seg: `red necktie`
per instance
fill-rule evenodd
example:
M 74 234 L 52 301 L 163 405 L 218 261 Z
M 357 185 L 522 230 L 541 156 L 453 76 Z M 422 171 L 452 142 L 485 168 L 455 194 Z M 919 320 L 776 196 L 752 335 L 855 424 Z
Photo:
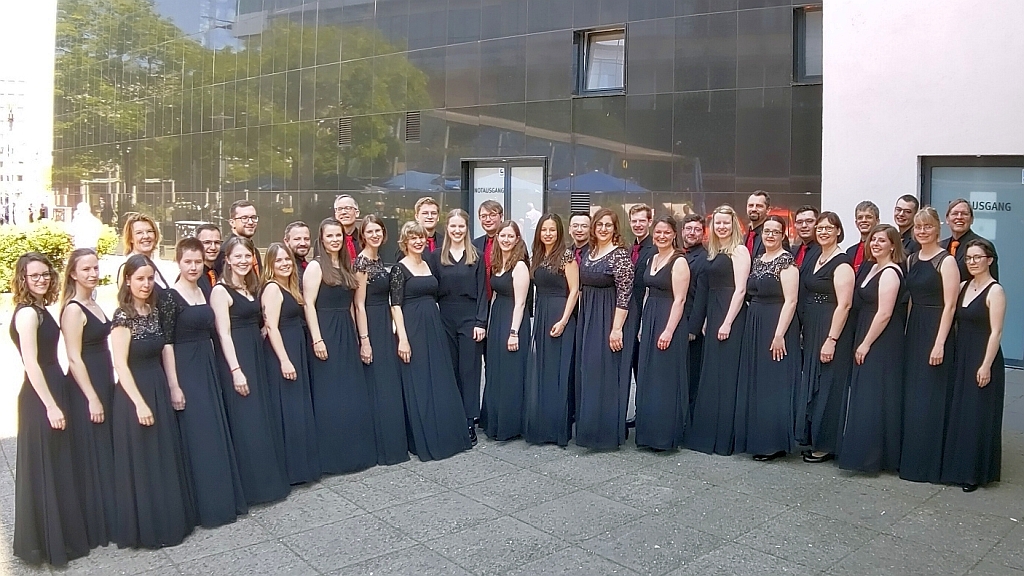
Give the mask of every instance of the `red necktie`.
M 492 292 L 490 281 L 491 268 L 493 237 L 486 237 L 483 259 L 485 268 L 485 289 L 488 300 L 490 300 Z
M 434 237 L 430 237 L 429 239 L 428 237 L 428 248 L 430 252 L 434 252 L 435 250 L 435 239 Z
M 753 256 L 756 233 L 754 228 L 751 228 L 748 232 L 746 243 L 746 247 L 751 254 Z
M 802 244 L 795 259 L 795 264 L 798 268 L 802 265 L 807 249 L 807 244 Z
M 858 245 L 854 260 L 854 267 L 855 273 L 859 271 L 859 269 L 863 263 L 864 257 L 865 246 L 864 242 L 859 242 Z
M 574 250 L 574 257 L 578 266 L 581 265 L 582 261 L 582 247 L 575 247 Z
M 638 262 L 639 254 L 640 247 L 639 243 L 635 243 L 632 247 L 631 256 L 631 260 L 634 265 Z
M 354 262 L 357 256 L 357 253 L 353 237 L 354 236 L 346 234 L 345 236 L 346 244 L 350 257 L 350 262 Z

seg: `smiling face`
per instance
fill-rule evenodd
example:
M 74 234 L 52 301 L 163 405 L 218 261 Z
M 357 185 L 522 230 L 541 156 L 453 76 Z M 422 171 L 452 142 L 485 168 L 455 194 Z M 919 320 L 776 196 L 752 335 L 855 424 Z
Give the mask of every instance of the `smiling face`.
M 375 222 L 365 222 L 362 228 L 362 234 L 365 245 L 377 249 L 383 244 L 384 238 L 384 232 L 382 227 Z
M 424 227 L 429 235 L 432 234 L 438 222 L 439 214 L 438 206 L 430 203 L 426 203 L 421 205 L 415 216 L 416 221 Z
M 764 222 L 761 233 L 764 245 L 767 251 L 773 251 L 780 248 L 783 242 L 783 238 L 785 233 L 783 225 L 779 222 L 772 220 Z
M 672 228 L 668 223 L 660 222 L 655 225 L 652 234 L 653 244 L 660 250 L 669 249 L 673 247 L 677 236 L 676 232 Z
M 859 232 L 861 233 L 862 237 L 868 234 L 878 223 L 878 219 L 871 210 L 863 210 L 855 212 L 855 222 Z
M 97 256 L 89 254 L 78 258 L 76 262 L 75 269 L 72 273 L 73 280 L 82 288 L 86 290 L 91 290 L 95 289 L 99 281 L 99 261 Z
M 815 223 L 817 218 L 813 211 L 808 210 L 797 214 L 794 220 L 795 231 L 802 242 L 806 244 L 815 240 Z
M 747 200 L 746 209 L 748 218 L 753 226 L 757 225 L 765 219 L 767 215 L 768 207 L 767 201 L 765 196 L 751 194 Z
M 274 276 L 280 281 L 286 281 L 291 275 L 294 268 L 294 261 L 285 250 L 281 249 L 277 253 L 276 257 L 272 263 Z
M 519 235 L 513 226 L 506 226 L 497 233 L 497 239 L 499 247 L 503 253 L 507 253 L 514 249 L 519 240 Z
M 683 228 L 683 245 L 688 249 L 703 243 L 704 227 L 702 223 L 698 221 L 692 221 L 686 223 Z
M 950 208 L 946 217 L 947 224 L 950 228 L 954 236 L 959 237 L 968 231 L 973 223 L 973 217 L 970 206 L 964 202 L 960 202 Z
M 202 243 L 204 248 L 203 255 L 203 259 L 208 265 L 212 266 L 219 254 L 222 243 L 220 230 L 203 230 L 197 235 L 197 239 Z
M 593 224 L 593 233 L 599 243 L 604 244 L 613 241 L 614 235 L 616 231 L 615 223 L 610 215 L 605 215 Z
M 182 254 L 181 258 L 178 262 L 179 269 L 181 276 L 189 282 L 196 282 L 202 273 L 204 264 L 204 253 L 197 250 L 185 250 Z
M 631 230 L 637 239 L 642 239 L 646 237 L 649 232 L 651 220 L 646 210 L 640 210 L 630 216 L 630 226 Z
M 453 244 L 462 243 L 465 239 L 467 231 L 467 222 L 460 216 L 451 216 L 447 222 L 447 233 Z
M 244 246 L 239 244 L 233 247 L 231 251 L 227 256 L 226 260 L 236 278 L 240 279 L 249 273 L 253 268 L 253 254 Z
M 822 218 L 817 222 L 815 230 L 817 242 L 822 246 L 823 253 L 827 253 L 829 248 L 835 245 L 838 241 L 839 229 L 826 218 Z
M 884 230 L 880 230 L 872 235 L 869 241 L 869 247 L 873 258 L 877 261 L 884 261 L 890 259 L 892 255 L 894 247 L 887 234 Z
M 915 240 L 922 245 L 927 245 L 938 242 L 940 232 L 939 228 L 934 222 L 926 221 L 917 221 L 913 227 L 913 232 Z
M 489 236 L 493 236 L 502 221 L 502 213 L 495 210 L 488 210 L 482 207 L 478 210 L 478 218 L 485 233 Z
M 539 233 L 542 244 L 546 247 L 553 247 L 558 240 L 558 228 L 555 220 L 551 218 L 547 218 L 540 224 Z
M 569 231 L 570 235 L 578 246 L 589 242 L 591 221 L 589 217 L 580 215 L 570 218 Z
M 290 230 L 284 240 L 286 245 L 290 248 L 297 258 L 304 259 L 309 253 L 311 242 L 310 232 L 308 227 L 298 226 Z
M 913 218 L 916 211 L 914 204 L 903 200 L 897 200 L 894 210 L 894 221 L 897 227 L 902 231 L 903 231 L 913 225 Z
M 47 292 L 53 279 L 48 267 L 42 262 L 34 261 L 28 263 L 26 267 L 26 284 L 31 294 L 37 298 L 43 298 Z
M 129 287 L 132 297 L 140 301 L 144 301 L 148 299 L 153 291 L 154 283 L 154 269 L 149 266 L 142 266 L 135 271 L 129 278 Z
M 236 208 L 234 216 L 229 221 L 235 235 L 251 238 L 254 236 L 258 223 L 258 218 L 255 206 L 244 206 Z
M 731 238 L 733 230 L 733 215 L 722 213 L 715 213 L 712 222 L 713 232 L 718 239 L 725 241 Z
M 330 254 L 338 254 L 344 242 L 344 234 L 343 229 L 340 225 L 330 224 L 323 227 L 321 231 L 321 243 L 325 250 Z
M 334 204 L 334 216 L 344 227 L 349 228 L 355 225 L 356 220 L 359 216 L 359 209 L 354 199 L 346 196 L 337 199 Z
M 413 235 L 409 235 L 407 238 L 407 243 L 406 248 L 408 254 L 422 254 L 427 244 L 425 236 Z
M 137 221 L 132 224 L 132 235 L 133 249 L 135 253 L 142 254 L 149 256 L 152 254 L 156 245 L 156 236 L 155 231 L 151 225 L 145 221 Z

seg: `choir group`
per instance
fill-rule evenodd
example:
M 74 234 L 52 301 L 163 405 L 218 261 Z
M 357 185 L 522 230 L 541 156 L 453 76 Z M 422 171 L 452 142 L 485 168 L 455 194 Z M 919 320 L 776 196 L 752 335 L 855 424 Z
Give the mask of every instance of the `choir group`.
M 1000 343 L 1005 306 L 993 246 L 970 230 L 973 214 L 968 200 L 953 201 L 944 215 L 953 235 L 940 242 L 940 215 L 908 195 L 898 200 L 892 225 L 880 224 L 878 206 L 863 201 L 854 214 L 860 241 L 843 251 L 844 225 L 837 214 L 806 206 L 793 213 L 794 245 L 790 247 L 788 220 L 772 213 L 768 194 L 759 190 L 748 198 L 746 232 L 734 208 L 722 205 L 709 216 L 659 217 L 645 204 L 629 208 L 630 245 L 623 242 L 618 215 L 609 209 L 539 219 L 529 251 L 516 221 L 505 220 L 501 203 L 484 201 L 477 212 L 484 236 L 469 238 L 470 216 L 459 208 L 448 213 L 440 232 L 438 202 L 423 197 L 400 232 L 398 264 L 386 267 L 380 255 L 388 233 L 377 215 L 361 218 L 354 198 L 342 194 L 316 231 L 297 221 L 262 256 L 251 240 L 259 223 L 254 204 L 240 200 L 231 207 L 227 240 L 215 225 L 205 224 L 176 245 L 177 280 L 168 282 L 155 255 L 160 236 L 155 221 L 142 214 L 127 218 L 123 238 L 127 259 L 117 275 L 119 305 L 110 320 L 94 299 L 100 263 L 91 249 L 73 251 L 62 282 L 46 257 L 30 252 L 18 260 L 12 285 L 16 305 L 10 332 L 26 367 L 19 410 L 14 551 L 25 562 L 63 565 L 100 545 L 153 548 L 179 544 L 194 528 L 229 524 L 252 506 L 284 499 L 292 486 L 384 464 L 446 458 L 477 444 L 476 428 L 495 440 L 616 449 L 634 430 L 636 446 L 656 451 L 683 448 L 718 454 L 745 453 L 765 462 L 802 449 L 803 460 L 864 472 L 892 471 L 909 480 L 960 485 L 966 491 L 999 479 L 1004 372 Z M 67 350 L 68 375 L 57 361 L 61 333 Z M 59 325 L 45 308 L 60 299 Z M 626 411 L 635 385 L 635 420 Z

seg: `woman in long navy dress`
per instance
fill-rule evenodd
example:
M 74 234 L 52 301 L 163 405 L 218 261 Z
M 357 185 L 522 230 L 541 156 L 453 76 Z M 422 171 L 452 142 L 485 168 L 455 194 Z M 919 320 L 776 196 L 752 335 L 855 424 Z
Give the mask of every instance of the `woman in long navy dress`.
M 794 430 L 793 397 L 800 378 L 799 329 L 794 319 L 799 289 L 799 273 L 791 253 L 782 246 L 787 226 L 783 218 L 771 214 L 762 225 L 761 236 L 766 252 L 753 261 L 747 284 L 748 308 L 739 363 L 735 425 L 735 452 L 754 454 L 754 460 L 767 461 L 784 456 L 795 447 Z
M 904 325 L 896 307 L 904 288 L 903 274 L 900 266 L 903 260 L 902 242 L 898 230 L 890 225 L 877 225 L 869 235 L 868 273 L 863 274 L 855 290 L 854 304 L 857 314 L 854 361 L 836 461 L 840 468 L 865 472 L 896 471 L 899 465 L 902 427 L 903 381 L 902 365 L 904 342 Z
M 472 447 L 450 354 L 444 354 L 445 331 L 436 300 L 437 282 L 423 256 L 427 243 L 427 231 L 418 223 L 408 222 L 402 228 L 399 244 L 405 255 L 391 270 L 389 278 L 391 289 L 390 301 L 398 339 L 397 354 L 402 361 L 401 372 L 410 449 L 422 461 L 443 459 Z
M 505 220 L 498 230 L 493 248 L 490 286 L 494 292 L 488 323 L 486 379 L 480 421 L 481 427 L 490 438 L 501 441 L 509 440 L 522 435 L 525 391 L 533 375 L 531 324 L 525 313 L 527 294 L 530 288 L 530 270 L 525 260 L 527 251 L 517 223 Z
M 683 317 L 689 284 L 689 266 L 678 247 L 678 227 L 674 217 L 666 216 L 655 221 L 651 234 L 657 251 L 644 271 L 647 293 L 643 301 L 639 338 L 639 354 L 636 393 L 636 443 L 638 447 L 647 447 L 657 450 L 675 449 L 681 445 L 689 418 L 688 345 L 688 332 Z
M 745 297 L 751 262 L 750 253 L 742 243 L 739 221 L 734 210 L 726 205 L 716 209 L 712 215 L 711 230 L 708 243 L 708 265 L 705 273 L 700 276 L 697 299 L 706 302 L 706 333 L 700 381 L 684 443 L 687 448 L 701 452 L 728 455 L 733 453 L 738 369 L 742 338 L 734 326 L 743 327 L 746 321 L 746 308 Z
M 193 493 L 190 467 L 181 442 L 181 436 L 175 412 L 186 408 L 186 399 L 178 384 L 172 344 L 175 320 L 171 298 L 157 298 L 154 279 L 155 269 L 147 256 L 133 255 L 128 258 L 123 268 L 118 297 L 119 305 L 112 319 L 111 340 L 114 366 L 119 382 L 112 408 L 114 442 L 116 507 L 118 518 L 114 538 L 119 547 L 154 548 L 178 545 L 192 532 L 198 520 Z
M 93 547 L 107 544 L 116 522 L 113 462 L 113 437 L 108 416 L 112 404 L 114 388 L 113 371 L 108 341 L 110 322 L 93 297 L 99 278 L 99 260 L 94 250 L 84 248 L 73 251 L 68 259 L 62 293 L 61 331 L 64 336 L 69 368 L 69 378 L 78 385 L 69 389 L 68 404 L 71 412 L 67 415 L 74 432 L 71 436 L 76 467 L 77 486 L 89 530 L 90 543 Z
M 59 327 L 44 307 L 56 301 L 58 292 L 57 275 L 47 258 L 38 252 L 30 252 L 20 257 L 16 263 L 11 288 L 16 306 L 10 325 L 10 335 L 20 354 L 24 367 L 24 379 L 18 398 L 17 462 L 15 480 L 15 520 L 13 546 L 14 555 L 31 564 L 49 563 L 55 566 L 64 566 L 70 561 L 88 554 L 90 547 L 86 523 L 78 492 L 72 454 L 71 435 L 67 420 L 69 384 L 58 362 Z
M 356 277 L 361 287 L 355 294 L 356 321 L 360 336 L 360 357 L 364 365 L 364 374 L 371 393 L 373 423 L 376 443 L 378 465 L 393 465 L 409 460 L 402 385 L 391 311 L 389 275 L 379 256 L 379 249 L 387 241 L 387 233 L 383 221 L 373 213 L 364 218 L 360 230 L 363 249 L 357 257 L 354 266 Z
M 906 327 L 904 358 L 904 381 L 903 432 L 899 476 L 907 480 L 937 483 L 940 479 L 945 432 L 952 391 L 950 366 L 953 358 L 953 339 L 950 335 L 955 312 L 960 276 L 955 258 L 939 246 L 940 223 L 938 215 L 932 207 L 925 207 L 914 216 L 914 235 L 921 249 L 908 257 L 906 284 L 910 299 L 910 309 Z
M 852 364 L 854 324 L 850 319 L 855 282 L 855 277 L 850 257 L 838 247 L 844 236 L 841 220 L 835 212 L 824 212 L 818 217 L 815 234 L 822 253 L 801 275 L 803 306 L 802 339 L 803 343 L 803 366 L 800 384 L 794 397 L 795 429 L 797 443 L 810 446 L 803 454 L 803 461 L 810 463 L 821 463 L 834 459 L 841 423 L 841 414 Z
M 1001 480 L 1001 435 L 1005 381 L 1005 366 L 1000 344 L 1005 319 L 1006 299 L 1004 289 L 992 278 L 991 267 L 995 259 L 995 250 L 986 240 L 976 239 L 966 243 L 964 261 L 972 279 L 964 283 L 960 291 L 956 309 L 955 356 L 953 360 L 953 391 L 940 478 L 943 483 L 960 484 L 965 492 L 973 492 L 978 486 Z
M 527 381 L 526 404 L 524 415 L 524 440 L 535 444 L 552 443 L 565 447 L 572 436 L 572 411 L 574 376 L 573 358 L 575 345 L 576 319 L 575 312 L 579 298 L 579 268 L 572 249 L 566 247 L 565 232 L 561 218 L 556 214 L 547 214 L 539 220 L 533 243 L 532 274 L 536 290 L 533 338 L 535 375 Z
M 634 268 L 629 251 L 622 246 L 617 214 L 608 209 L 601 209 L 594 214 L 589 252 L 583 257 L 580 272 L 581 292 L 576 341 L 576 442 L 579 446 L 597 449 L 614 449 L 626 441 L 626 415 L 631 378 L 631 357 L 633 345 L 623 347 L 623 327 L 626 321 L 632 292 Z
M 457 381 L 463 400 L 471 441 L 475 444 L 477 440 L 474 421 L 481 417 L 481 398 L 480 391 L 482 360 L 488 312 L 488 304 L 484 278 L 492 272 L 486 269 L 483 257 L 468 239 L 468 214 L 459 208 L 448 213 L 445 239 L 441 249 L 428 255 L 427 261 L 438 281 L 438 304 L 444 324 L 456 374 Z
M 218 374 L 217 360 L 213 342 L 215 315 L 198 283 L 204 272 L 203 244 L 195 238 L 184 238 L 177 244 L 176 255 L 180 272 L 179 277 L 168 293 L 174 304 L 175 323 L 174 338 L 175 365 L 182 391 L 189 400 L 188 409 L 177 413 L 183 444 L 190 466 L 199 524 L 209 528 L 229 523 L 248 512 Z
M 285 466 L 291 485 L 313 482 L 321 476 L 316 427 L 311 394 L 308 349 L 303 322 L 303 297 L 300 291 L 295 259 L 290 249 L 282 243 L 272 243 L 266 252 L 261 301 L 267 332 L 264 342 L 268 382 L 283 435 Z
M 321 467 L 325 474 L 349 473 L 370 468 L 378 463 L 371 397 L 359 355 L 359 338 L 367 334 L 357 334 L 353 314 L 353 303 L 357 292 L 362 290 L 353 270 L 349 252 L 344 246 L 344 231 L 338 220 L 327 218 L 321 222 L 313 260 L 307 267 L 303 278 L 306 318 L 312 340 L 313 353 L 311 385 Z
M 290 491 L 283 451 L 283 434 L 266 375 L 266 362 L 261 331 L 262 312 L 259 297 L 259 279 L 253 267 L 255 249 L 248 237 L 232 236 L 224 245 L 225 262 L 222 276 L 211 292 L 210 302 L 215 315 L 220 354 L 220 380 L 246 502 L 249 506 L 283 499 Z

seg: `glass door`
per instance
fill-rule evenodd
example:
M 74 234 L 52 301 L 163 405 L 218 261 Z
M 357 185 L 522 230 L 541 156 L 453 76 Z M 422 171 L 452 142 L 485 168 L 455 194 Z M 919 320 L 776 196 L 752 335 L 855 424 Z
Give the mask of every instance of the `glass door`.
M 961 197 L 970 201 L 974 214 L 973 231 L 994 243 L 999 259 L 999 280 L 1007 293 L 1007 307 L 1002 346 L 1007 365 L 1024 366 L 1024 324 L 1013 320 L 1024 316 L 1024 252 L 1019 251 L 1020 231 L 1024 229 L 1024 157 L 966 157 L 962 158 L 925 158 L 923 168 L 925 202 L 931 204 L 943 218 L 948 202 Z M 950 236 L 949 228 L 943 223 L 943 238 Z
M 531 248 L 535 231 L 540 219 L 544 213 L 546 204 L 545 186 L 546 178 L 546 158 L 537 159 L 514 159 L 470 160 L 464 161 L 463 175 L 470 181 L 467 189 L 469 197 L 465 205 L 471 208 L 472 231 L 474 237 L 481 235 L 483 231 L 478 218 L 478 210 L 481 203 L 488 200 L 494 200 L 502 205 L 506 219 L 517 221 L 528 250 Z

